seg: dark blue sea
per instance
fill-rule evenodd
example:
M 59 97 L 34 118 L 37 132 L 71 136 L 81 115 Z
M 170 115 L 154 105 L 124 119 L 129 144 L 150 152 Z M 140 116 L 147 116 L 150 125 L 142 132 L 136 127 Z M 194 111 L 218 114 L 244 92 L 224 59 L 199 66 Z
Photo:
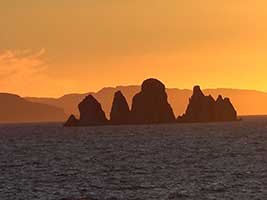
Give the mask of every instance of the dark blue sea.
M 229 123 L 148 125 L 134 126 L 115 126 L 72 128 L 63 128 L 60 123 L 40 124 L 16 124 L 0 125 L 0 200 L 81 200 L 171 200 L 176 199 L 189 200 L 229 200 L 267 200 L 267 117 L 244 117 L 242 121 Z

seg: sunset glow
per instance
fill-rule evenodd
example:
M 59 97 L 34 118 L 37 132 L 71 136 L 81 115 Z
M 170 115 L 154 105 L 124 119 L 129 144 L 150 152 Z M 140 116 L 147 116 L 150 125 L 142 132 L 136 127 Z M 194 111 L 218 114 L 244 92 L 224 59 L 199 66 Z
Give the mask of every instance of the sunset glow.
M 65 0 L 51 1 L 35 1 L 29 0 L 21 1 L 9 0 L 0 2 L 0 10 L 1 14 L 0 23 L 1 27 L 0 38 L 0 88 L 1 92 L 15 93 L 24 96 L 60 96 L 67 93 L 95 91 L 107 86 L 140 84 L 147 77 L 156 77 L 163 81 L 167 87 L 184 88 L 191 88 L 196 84 L 200 84 L 204 88 L 230 88 L 251 89 L 267 91 L 266 75 L 267 71 L 267 34 L 267 2 L 260 0 L 244 0 L 222 1 L 206 0 L 202 1 L 196 0 L 179 1 L 175 0 L 161 1 L 157 0 L 93 1 L 78 0 L 74 2 Z

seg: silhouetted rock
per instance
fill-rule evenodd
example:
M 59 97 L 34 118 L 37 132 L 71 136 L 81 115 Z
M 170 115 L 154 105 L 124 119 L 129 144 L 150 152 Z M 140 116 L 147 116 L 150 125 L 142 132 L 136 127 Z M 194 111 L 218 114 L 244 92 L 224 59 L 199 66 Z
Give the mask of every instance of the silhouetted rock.
M 195 86 L 193 90 L 193 94 L 189 101 L 189 104 L 184 115 L 180 117 L 177 118 L 178 122 L 204 122 L 225 121 L 232 121 L 237 119 L 237 117 L 236 112 L 229 99 L 228 98 L 224 99 L 223 100 L 221 96 L 220 95 L 216 101 L 215 101 L 211 95 L 207 96 L 204 95 L 199 86 Z
M 75 115 L 71 115 L 68 119 L 66 123 L 63 125 L 67 127 L 78 126 L 79 124 L 79 120 L 75 118 L 77 117 L 73 116 Z
M 225 98 L 223 99 L 221 95 L 219 95 L 216 101 L 216 120 L 219 121 L 232 121 L 237 120 L 237 113 L 229 98 Z
M 113 98 L 112 108 L 110 114 L 110 123 L 107 119 L 101 105 L 92 95 L 88 95 L 78 106 L 80 113 L 80 120 L 76 119 L 74 115 L 71 116 L 65 124 L 65 126 L 86 126 L 99 125 L 114 124 L 118 125 L 123 124 L 149 124 L 168 123 L 175 122 L 175 116 L 169 103 L 165 87 L 163 83 L 156 79 L 146 79 L 141 86 L 141 91 L 134 96 L 132 102 L 132 109 L 130 110 L 126 99 L 120 90 L 116 92 Z M 232 121 L 237 120 L 237 113 L 232 104 L 228 98 L 223 99 L 222 96 L 218 96 L 216 102 L 211 95 L 207 96 L 204 95 L 199 86 L 195 86 L 193 90 L 193 94 L 189 100 L 188 106 L 184 115 L 177 118 L 177 122 L 204 122 L 227 121 Z
M 186 110 L 186 112 L 184 116 L 182 118 L 183 121 L 192 122 L 206 122 L 213 121 L 215 114 L 215 100 L 210 96 L 205 96 L 201 90 L 199 86 L 195 86 L 193 90 L 193 94 L 189 101 L 189 104 Z
M 88 95 L 78 106 L 80 113 L 79 125 L 82 126 L 99 125 L 103 125 L 107 123 L 107 119 L 103 110 L 102 109 L 101 105 L 92 95 Z
M 223 96 L 230 98 L 232 103 L 234 104 L 235 108 L 240 115 L 267 115 L 267 92 L 258 91 L 254 90 L 226 89 L 218 89 L 207 89 L 203 90 L 204 94 L 210 94 L 214 97 L 216 97 L 220 94 Z M 45 104 L 64 109 L 68 117 L 74 113 L 76 117 L 80 114 L 77 108 L 78 103 L 82 101 L 88 94 L 69 94 L 59 98 L 41 98 L 27 97 L 26 100 L 33 102 Z M 119 90 L 121 91 L 127 100 L 129 106 L 132 105 L 132 99 L 134 95 L 140 91 L 141 86 L 120 86 L 109 89 L 104 88 L 95 93 L 90 92 L 101 104 L 103 110 L 105 111 L 106 115 L 110 115 L 114 93 Z M 182 115 L 187 107 L 189 98 L 192 94 L 192 90 L 187 89 L 165 88 L 168 95 L 168 101 L 171 105 L 176 116 Z M 60 120 L 63 121 L 66 117 L 66 116 Z M 1 113 L 4 115 L 6 113 Z M 256 102 L 258 103 L 251 103 Z
M 122 91 L 117 91 L 114 96 L 113 102 L 110 115 L 110 120 L 111 124 L 126 124 L 130 122 L 129 120 L 130 114 L 130 110 L 127 102 L 126 99 L 121 92 Z
M 157 123 L 167 123 L 175 121 L 175 117 L 172 109 L 169 103 L 168 102 L 164 84 L 159 81 L 160 80 L 152 79 L 148 79 L 143 82 L 141 89 L 141 92 L 140 92 L 134 96 L 132 103 L 131 117 L 131 121 L 134 123 L 142 124 Z
M 78 106 L 80 113 L 80 118 L 78 121 L 73 114 L 64 125 L 66 126 L 87 126 L 100 125 L 104 125 L 108 122 L 104 112 L 102 109 L 101 105 L 92 95 L 88 95 Z

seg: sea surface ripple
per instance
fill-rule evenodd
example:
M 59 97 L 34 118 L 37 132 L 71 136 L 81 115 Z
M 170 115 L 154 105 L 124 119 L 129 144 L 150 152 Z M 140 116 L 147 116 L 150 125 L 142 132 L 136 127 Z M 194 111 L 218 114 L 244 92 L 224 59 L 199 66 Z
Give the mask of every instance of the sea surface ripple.
M 0 200 L 61 200 L 65 199 L 72 200 L 84 199 L 95 200 L 171 200 L 179 199 L 192 200 L 210 199 L 259 200 L 267 199 L 267 117 L 250 117 L 238 122 L 230 123 L 188 124 L 147 125 L 133 126 L 111 126 L 97 127 L 63 128 L 61 124 L 18 124 L 0 125 Z

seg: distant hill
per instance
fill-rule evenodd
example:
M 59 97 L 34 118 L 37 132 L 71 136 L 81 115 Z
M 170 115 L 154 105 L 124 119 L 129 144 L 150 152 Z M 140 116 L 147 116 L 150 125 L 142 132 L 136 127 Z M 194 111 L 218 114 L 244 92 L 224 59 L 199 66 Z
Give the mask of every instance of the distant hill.
M 65 119 L 67 117 L 62 108 L 57 107 L 41 103 L 37 103 L 31 102 L 22 98 L 17 95 L 4 93 L 0 93 L 0 122 L 2 123 L 19 122 L 44 122 L 61 121 Z
M 213 96 L 217 96 L 218 94 L 222 94 L 223 96 L 228 97 L 230 98 L 239 115 L 266 115 L 267 113 L 267 93 L 259 91 L 253 90 L 229 89 L 220 88 L 218 88 L 220 89 L 208 89 L 204 90 L 205 94 L 210 94 Z
M 24 98 L 26 99 L 33 102 L 42 103 L 58 107 L 63 108 L 67 114 L 72 114 L 78 115 L 78 110 L 77 106 L 87 95 L 91 94 L 101 103 L 102 107 L 105 112 L 107 117 L 109 117 L 109 115 L 111 108 L 114 93 L 120 89 L 125 96 L 128 102 L 131 106 L 131 101 L 133 96 L 140 90 L 140 86 L 119 86 L 115 88 L 111 87 L 108 87 L 104 88 L 97 92 L 96 93 L 92 92 L 81 94 L 67 94 L 59 98 L 44 98 L 28 97 Z
M 125 96 L 130 106 L 132 98 L 136 93 L 140 91 L 140 86 L 120 86 L 116 87 L 110 87 L 104 88 L 99 91 L 95 93 L 94 92 L 82 94 L 69 94 L 59 98 L 39 98 L 29 97 L 25 99 L 33 102 L 42 103 L 58 107 L 63 108 L 68 115 L 72 113 L 78 116 L 78 111 L 77 106 L 79 102 L 83 100 L 86 95 L 91 94 L 102 104 L 103 109 L 106 113 L 106 116 L 109 118 L 113 96 L 116 91 L 121 90 Z M 230 89 L 226 89 L 221 88 L 217 89 L 206 89 L 202 91 L 207 95 L 210 94 L 215 98 L 220 94 L 225 97 L 229 97 L 237 110 L 239 115 L 260 115 L 267 114 L 267 93 L 258 91 L 250 90 Z M 167 89 L 168 97 L 169 101 L 172 106 L 176 116 L 180 115 L 184 113 L 190 97 L 192 94 L 192 90 L 186 89 L 180 89 L 174 88 L 172 89 Z

